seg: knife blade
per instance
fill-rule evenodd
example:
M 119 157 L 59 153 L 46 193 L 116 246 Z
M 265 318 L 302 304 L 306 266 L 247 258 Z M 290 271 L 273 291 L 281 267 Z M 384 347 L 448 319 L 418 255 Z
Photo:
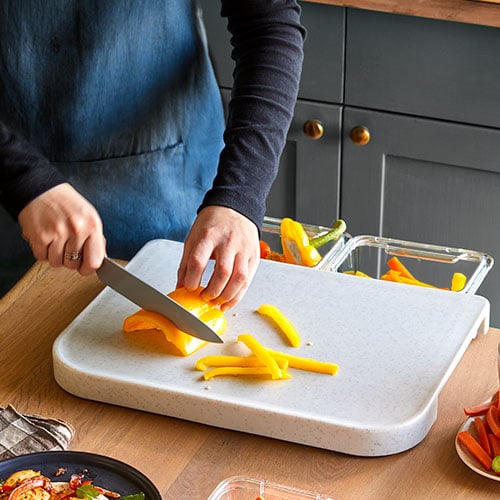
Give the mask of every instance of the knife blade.
M 175 324 L 181 331 L 205 341 L 215 343 L 223 343 L 223 340 L 206 324 L 189 311 L 170 298 L 125 269 L 106 256 L 101 266 L 97 271 L 97 275 L 102 282 L 132 302 L 144 309 L 162 314 Z

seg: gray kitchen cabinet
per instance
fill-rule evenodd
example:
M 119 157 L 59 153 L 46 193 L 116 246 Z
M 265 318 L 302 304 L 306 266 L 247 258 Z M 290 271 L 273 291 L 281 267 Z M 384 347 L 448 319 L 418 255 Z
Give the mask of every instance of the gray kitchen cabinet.
M 348 222 L 351 234 L 366 234 L 486 252 L 500 260 L 500 240 L 496 226 L 500 205 L 500 130 L 397 114 L 345 107 L 343 118 L 344 133 L 342 153 L 343 157 L 341 214 Z M 492 306 L 491 325 L 500 325 L 500 266 L 496 266 L 490 272 L 477 293 L 488 298 Z M 361 126 L 370 132 L 370 141 L 364 145 L 357 145 L 350 137 L 351 131 Z
M 343 96 L 344 73 L 345 31 L 345 9 L 327 5 L 300 2 L 302 11 L 301 22 L 308 32 L 304 46 L 303 77 L 301 81 L 299 92 L 299 99 L 305 99 L 320 102 L 341 103 Z M 205 26 L 211 58 L 220 87 L 227 89 L 232 88 L 232 73 L 234 65 L 231 56 L 230 36 L 226 26 L 227 20 L 220 15 L 220 0 L 198 0 Z
M 279 174 L 273 185 L 267 201 L 267 215 L 275 217 L 290 217 L 303 222 L 331 227 L 339 213 L 340 157 L 340 126 L 341 106 L 310 102 L 299 100 L 296 106 L 294 118 L 288 134 L 286 147 L 281 158 Z M 310 138 L 304 131 L 304 124 L 312 121 L 320 123 L 324 131 L 322 137 L 316 140 Z
M 355 9 L 348 9 L 346 34 L 345 97 L 343 102 L 348 105 L 370 109 L 376 109 L 407 114 L 500 128 L 500 66 L 497 61 L 500 50 L 500 29 L 496 28 Z

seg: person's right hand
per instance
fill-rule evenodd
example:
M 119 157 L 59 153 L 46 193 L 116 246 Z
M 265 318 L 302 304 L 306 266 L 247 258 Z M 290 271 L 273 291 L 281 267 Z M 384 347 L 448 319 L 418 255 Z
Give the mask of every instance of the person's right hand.
M 90 275 L 99 268 L 105 255 L 106 243 L 103 233 L 102 224 L 100 217 L 93 205 L 88 201 L 69 184 L 65 183 L 56 186 L 31 201 L 20 213 L 18 218 L 22 231 L 23 238 L 27 240 L 31 247 L 35 258 L 42 261 L 46 260 L 54 267 L 64 266 L 76 270 L 83 275 Z

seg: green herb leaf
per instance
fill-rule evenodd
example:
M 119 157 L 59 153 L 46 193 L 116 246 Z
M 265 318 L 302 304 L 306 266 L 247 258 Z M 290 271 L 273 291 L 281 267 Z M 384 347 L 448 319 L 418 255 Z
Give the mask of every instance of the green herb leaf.
M 77 497 L 86 500 L 90 500 L 94 499 L 98 497 L 100 493 L 99 492 L 95 487 L 89 484 L 86 484 L 81 486 L 77 488 L 76 493 Z
M 121 497 L 121 500 L 145 500 L 145 494 L 142 492 L 138 493 Z

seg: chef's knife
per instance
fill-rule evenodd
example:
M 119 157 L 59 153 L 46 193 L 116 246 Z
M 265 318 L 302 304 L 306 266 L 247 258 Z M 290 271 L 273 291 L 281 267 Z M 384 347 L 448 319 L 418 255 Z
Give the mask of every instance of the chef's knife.
M 140 279 L 107 257 L 105 257 L 101 267 L 97 270 L 97 274 L 101 281 L 137 305 L 147 310 L 159 313 L 171 320 L 180 330 L 188 334 L 208 342 L 219 343 L 223 343 L 223 341 L 210 327 L 186 309 L 176 302 Z

